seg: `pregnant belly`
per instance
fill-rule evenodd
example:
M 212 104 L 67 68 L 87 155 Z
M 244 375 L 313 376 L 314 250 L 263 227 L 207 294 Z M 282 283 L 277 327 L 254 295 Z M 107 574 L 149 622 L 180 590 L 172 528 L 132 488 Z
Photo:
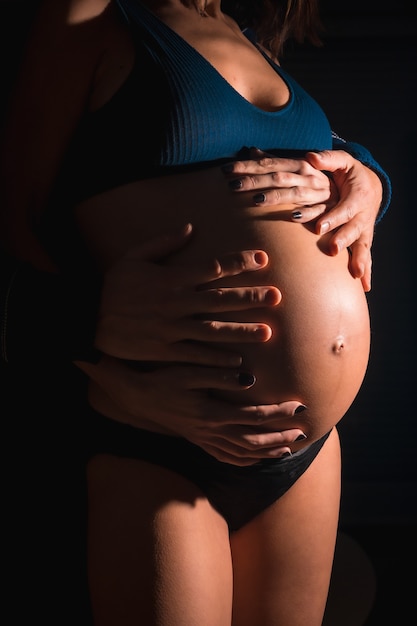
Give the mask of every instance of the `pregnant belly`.
M 262 344 L 241 344 L 238 349 L 243 356 L 242 368 L 256 375 L 256 384 L 250 390 L 216 393 L 234 402 L 261 404 L 279 403 L 285 400 L 298 400 L 307 406 L 307 410 L 297 416 L 297 425 L 304 429 L 310 441 L 323 435 L 342 418 L 356 397 L 365 376 L 370 351 L 370 323 L 367 302 L 361 283 L 348 272 L 348 252 L 332 258 L 321 250 L 322 241 L 302 225 L 281 221 L 256 220 L 256 225 L 248 226 L 251 235 L 244 243 L 267 250 L 270 260 L 268 268 L 251 276 L 251 283 L 276 285 L 282 293 L 282 301 L 276 307 L 222 317 L 236 320 L 266 322 L 271 326 L 273 333 L 269 341 Z M 242 285 L 249 280 L 238 278 Z M 291 420 L 282 425 L 291 427 Z
M 308 409 L 291 420 L 281 423 L 282 428 L 297 426 L 302 427 L 311 440 L 322 436 L 343 417 L 357 395 L 365 374 L 369 357 L 370 337 L 368 306 L 360 281 L 349 275 L 347 251 L 332 258 L 323 252 L 324 238 L 319 238 L 304 225 L 291 222 L 288 208 L 276 207 L 263 212 L 253 207 L 248 209 L 239 196 L 228 191 L 222 176 L 217 169 L 184 176 L 167 178 L 163 182 L 145 181 L 128 185 L 96 198 L 81 207 L 78 216 L 79 225 L 99 265 L 107 266 L 131 247 L 161 232 L 161 228 L 176 228 L 190 220 L 195 225 L 193 241 L 171 258 L 171 262 L 191 266 L 201 260 L 210 259 L 219 254 L 246 249 L 264 249 L 271 259 L 266 269 L 218 281 L 218 285 L 275 285 L 282 292 L 282 302 L 275 307 L 222 315 L 223 320 L 265 322 L 273 329 L 272 339 L 262 344 L 225 345 L 226 350 L 235 349 L 243 356 L 243 368 L 256 376 L 256 384 L 249 390 L 217 393 L 233 402 L 245 404 L 267 404 L 299 399 Z M 99 220 L 100 230 L 95 227 Z

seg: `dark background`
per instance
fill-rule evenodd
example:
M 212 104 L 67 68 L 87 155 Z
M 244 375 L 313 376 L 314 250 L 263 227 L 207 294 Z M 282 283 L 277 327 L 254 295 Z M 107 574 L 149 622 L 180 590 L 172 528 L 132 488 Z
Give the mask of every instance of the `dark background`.
M 347 522 L 409 523 L 416 512 L 416 462 L 415 455 L 417 410 L 412 392 L 416 383 L 416 306 L 414 297 L 416 262 L 415 228 L 416 224 L 416 149 L 417 131 L 415 90 L 417 86 L 417 22 L 402 2 L 391 3 L 366 0 L 344 3 L 321 1 L 326 29 L 323 48 L 289 49 L 283 62 L 324 107 L 333 128 L 341 137 L 364 144 L 391 177 L 393 188 L 392 202 L 389 211 L 376 228 L 373 250 L 373 287 L 368 297 L 372 323 L 372 347 L 370 363 L 364 384 L 354 404 L 340 426 L 344 452 L 345 489 L 343 519 Z
M 297 47 L 288 49 L 283 62 L 325 109 L 333 129 L 342 137 L 365 145 L 390 176 L 393 188 L 392 202 L 387 214 L 376 228 L 373 250 L 373 285 L 368 297 L 371 315 L 372 338 L 370 363 L 363 386 L 350 410 L 340 424 L 343 460 L 343 483 L 340 527 L 342 531 L 336 554 L 333 593 L 330 597 L 326 626 L 374 626 L 409 623 L 415 619 L 413 573 L 415 565 L 416 525 L 417 518 L 416 441 L 417 404 L 413 394 L 417 384 L 416 369 L 416 222 L 417 204 L 415 179 L 417 170 L 416 149 L 417 26 L 416 7 L 401 1 L 360 0 L 341 2 L 321 0 L 325 30 L 323 48 Z
M 416 441 L 417 403 L 415 305 L 417 181 L 416 142 L 417 33 L 416 8 L 403 1 L 354 0 L 347 3 L 321 0 L 324 28 L 323 47 L 289 46 L 281 62 L 323 106 L 335 131 L 344 138 L 364 144 L 392 178 L 393 196 L 389 211 L 377 227 L 373 248 L 373 287 L 368 297 L 372 324 L 372 347 L 369 368 L 362 388 L 340 427 L 344 462 L 341 519 L 341 540 L 337 551 L 333 587 L 334 603 L 345 606 L 344 617 L 333 618 L 331 605 L 327 619 L 329 626 L 378 626 L 387 623 L 410 623 L 414 590 L 409 572 L 415 568 L 413 549 L 415 545 L 417 484 L 416 477 Z M 0 0 L 0 63 L 5 94 L 12 77 L 36 0 Z M 357 616 L 349 616 L 349 606 L 361 593 L 366 594 Z M 346 584 L 355 592 L 351 600 Z M 345 585 L 339 595 L 339 581 Z

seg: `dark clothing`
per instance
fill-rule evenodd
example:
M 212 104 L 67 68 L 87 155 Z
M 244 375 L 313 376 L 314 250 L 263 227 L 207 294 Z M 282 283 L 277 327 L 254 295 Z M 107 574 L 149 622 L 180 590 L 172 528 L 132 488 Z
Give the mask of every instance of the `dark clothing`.
M 116 186 L 146 178 L 177 172 L 178 168 L 189 169 L 210 165 L 236 157 L 243 147 L 255 146 L 263 150 L 283 155 L 301 154 L 308 150 L 332 149 L 332 136 L 329 123 L 323 111 L 316 102 L 294 79 L 262 53 L 273 68 L 287 84 L 290 94 L 290 101 L 277 111 L 267 112 L 253 105 L 242 97 L 201 54 L 139 2 L 132 0 L 118 0 L 118 4 L 125 10 L 137 57 L 133 69 L 125 82 L 107 103 L 98 110 L 86 114 L 74 139 L 64 170 L 69 172 L 71 184 L 64 184 L 65 194 L 71 193 L 73 201 L 77 202 Z
M 222 514 L 229 526 L 231 532 L 237 530 L 265 509 L 285 493 L 306 470 L 318 454 L 329 435 L 328 433 L 318 441 L 286 458 L 263 460 L 251 466 L 242 467 L 220 462 L 197 446 L 183 439 L 139 429 L 105 418 L 97 413 L 93 413 L 90 420 L 93 436 L 93 446 L 101 452 L 124 457 L 138 458 L 173 471 L 181 475 L 199 487 L 215 509 Z
M 281 68 L 267 59 L 287 84 L 290 94 L 289 102 L 277 111 L 267 112 L 256 107 L 243 98 L 196 50 L 140 3 L 132 0 L 118 0 L 128 20 L 135 43 L 136 59 L 133 70 L 121 89 L 98 111 L 87 115 L 73 144 L 69 172 L 73 181 L 84 181 L 75 193 L 79 199 L 125 182 L 159 174 L 233 158 L 246 146 L 253 146 L 278 154 L 302 153 L 308 150 L 323 150 L 332 148 L 332 133 L 325 114 L 316 102 Z M 308 467 L 320 450 L 328 435 L 289 458 L 264 460 L 250 467 L 241 467 L 219 462 L 198 447 L 184 440 L 130 427 L 107 419 L 94 412 L 91 421 L 91 454 L 105 452 L 155 463 L 178 473 L 197 485 L 226 520 L 231 531 L 236 530 L 249 521 L 285 493 Z M 93 173 L 82 164 L 82 157 L 90 163 L 100 163 Z M 154 79 L 148 91 L 144 71 Z M 154 140 L 148 146 L 144 141 L 147 132 Z M 123 141 L 123 150 L 114 144 Z

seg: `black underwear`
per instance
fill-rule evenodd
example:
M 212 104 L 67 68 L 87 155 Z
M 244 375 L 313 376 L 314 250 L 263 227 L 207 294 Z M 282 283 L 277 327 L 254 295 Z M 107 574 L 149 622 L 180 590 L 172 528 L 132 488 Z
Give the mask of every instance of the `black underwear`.
M 106 418 L 93 411 L 91 417 L 94 443 L 90 450 L 94 453 L 107 453 L 123 457 L 140 459 L 164 467 L 181 475 L 199 487 L 213 506 L 225 519 L 231 532 L 237 530 L 251 520 L 284 494 L 306 470 L 318 454 L 330 433 L 307 447 L 284 459 L 265 459 L 251 466 L 242 467 L 220 462 L 197 446 L 183 439 L 134 428 Z

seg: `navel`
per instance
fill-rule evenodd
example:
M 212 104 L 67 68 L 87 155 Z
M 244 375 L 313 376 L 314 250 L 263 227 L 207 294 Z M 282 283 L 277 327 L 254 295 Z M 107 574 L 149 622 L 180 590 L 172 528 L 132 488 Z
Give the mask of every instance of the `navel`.
M 343 336 L 339 335 L 335 340 L 332 345 L 332 350 L 333 354 L 337 355 L 341 355 L 344 351 L 345 345 L 345 340 Z

